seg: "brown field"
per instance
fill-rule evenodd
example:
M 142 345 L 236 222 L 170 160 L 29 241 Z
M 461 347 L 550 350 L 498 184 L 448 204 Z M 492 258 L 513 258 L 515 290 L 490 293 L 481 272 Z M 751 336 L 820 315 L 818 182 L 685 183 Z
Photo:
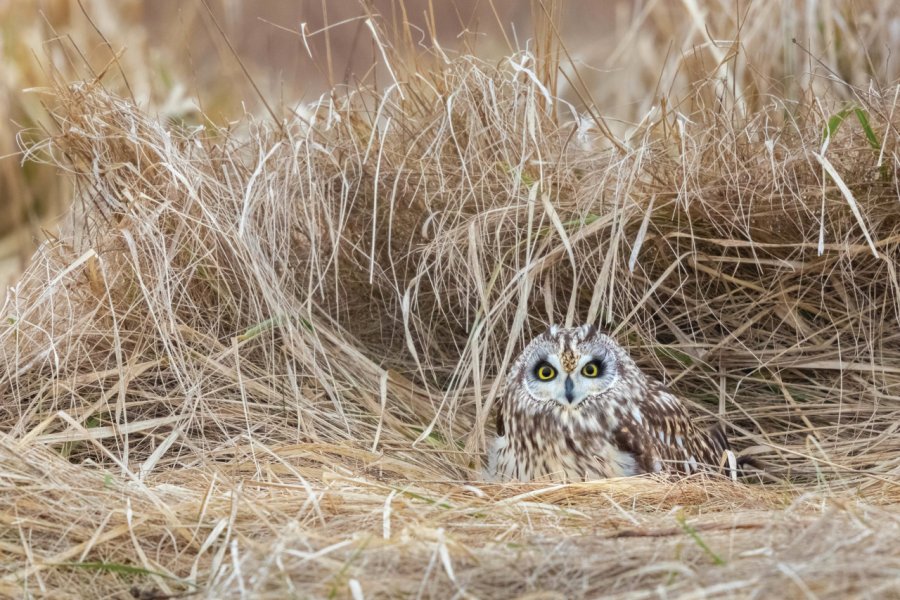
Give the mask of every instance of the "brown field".
M 872 0 L 618 2 L 605 4 L 485 2 L 266 3 L 88 2 L 15 2 L 0 6 L 5 64 L 0 124 L 0 274 L 9 283 L 0 324 L 0 595 L 17 598 L 373 598 L 377 597 L 846 598 L 900 597 L 900 66 L 900 5 Z M 728 422 L 737 450 L 763 463 L 766 474 L 735 482 L 701 475 L 678 481 L 647 477 L 576 483 L 487 483 L 480 470 L 505 369 L 527 340 L 553 322 L 595 322 L 627 346 L 643 369 L 665 380 L 703 424 Z

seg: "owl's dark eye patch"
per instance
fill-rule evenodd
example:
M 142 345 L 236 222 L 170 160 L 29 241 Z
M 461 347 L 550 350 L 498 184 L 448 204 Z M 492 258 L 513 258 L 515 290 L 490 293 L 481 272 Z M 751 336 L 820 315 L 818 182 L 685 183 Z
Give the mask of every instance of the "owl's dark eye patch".
M 535 366 L 534 373 L 537 378 L 542 381 L 549 381 L 555 378 L 557 373 L 555 368 L 546 361 L 541 361 Z
M 603 362 L 600 360 L 594 359 L 583 366 L 582 370 L 582 375 L 589 378 L 597 378 L 603 374 Z

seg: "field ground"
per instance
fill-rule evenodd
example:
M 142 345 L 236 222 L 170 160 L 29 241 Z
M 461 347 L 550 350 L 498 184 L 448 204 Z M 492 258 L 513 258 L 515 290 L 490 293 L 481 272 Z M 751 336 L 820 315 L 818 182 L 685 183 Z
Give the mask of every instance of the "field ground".
M 50 3 L 37 26 L 32 2 L 5 7 L 4 29 L 42 49 L 36 64 L 6 48 L 5 110 L 11 127 L 0 174 L 7 209 L 0 259 L 19 271 L 5 298 L 0 330 L 0 595 L 11 597 L 184 598 L 382 597 L 845 598 L 900 597 L 900 151 L 900 70 L 891 50 L 900 47 L 900 7 L 878 1 L 754 3 L 689 1 L 605 4 L 607 34 L 589 44 L 556 32 L 582 25 L 570 6 L 535 2 L 515 27 L 502 27 L 511 5 L 487 3 L 459 37 L 438 26 L 426 3 L 382 4 L 279 29 L 319 72 L 315 98 L 295 93 L 300 81 L 262 69 L 273 48 L 240 31 L 240 9 L 229 3 L 148 16 L 139 3 Z M 526 340 L 552 322 L 596 322 L 629 349 L 642 368 L 664 380 L 704 425 L 726 421 L 737 449 L 764 464 L 766 476 L 733 482 L 701 475 L 679 481 L 645 477 L 582 483 L 488 483 L 479 473 L 504 370 Z M 173 40 L 200 31 L 209 37 L 186 47 Z M 279 53 L 274 70 L 291 68 Z

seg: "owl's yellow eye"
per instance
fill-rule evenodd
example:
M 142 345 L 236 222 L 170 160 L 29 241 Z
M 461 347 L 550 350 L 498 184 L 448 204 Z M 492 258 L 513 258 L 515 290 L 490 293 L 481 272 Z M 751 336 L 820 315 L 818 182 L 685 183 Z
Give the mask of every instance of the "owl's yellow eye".
M 591 361 L 585 365 L 582 369 L 582 373 L 585 377 L 592 378 L 597 378 L 600 374 L 600 369 L 596 361 Z
M 548 363 L 544 362 L 544 363 L 539 364 L 535 371 L 536 376 L 543 381 L 548 381 L 553 379 L 556 375 L 556 370 Z

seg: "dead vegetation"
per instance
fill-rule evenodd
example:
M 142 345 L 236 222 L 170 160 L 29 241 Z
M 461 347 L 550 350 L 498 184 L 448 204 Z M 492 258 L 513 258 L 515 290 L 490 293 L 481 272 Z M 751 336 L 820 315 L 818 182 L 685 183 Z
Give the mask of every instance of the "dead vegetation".
M 661 2 L 636 15 L 628 43 L 637 48 L 668 33 L 690 50 L 670 56 L 658 88 L 641 88 L 646 107 L 626 121 L 605 118 L 545 22 L 536 45 L 493 65 L 470 55 L 412 52 L 396 32 L 371 30 L 391 80 L 373 88 L 340 88 L 281 123 L 252 119 L 229 131 L 161 122 L 95 80 L 58 86 L 45 96 L 54 133 L 28 142 L 30 158 L 56 165 L 74 182 L 77 202 L 72 236 L 43 245 L 27 273 L 7 296 L 0 328 L 0 492 L 3 496 L 0 592 L 13 596 L 164 597 L 195 593 L 211 597 L 532 596 L 877 596 L 900 592 L 900 522 L 896 515 L 900 453 L 900 285 L 897 274 L 899 236 L 897 71 L 885 54 L 899 16 L 878 3 L 832 4 L 823 13 L 791 12 L 798 32 L 824 32 L 807 47 L 784 41 L 781 11 L 685 1 L 676 12 Z M 478 479 L 485 431 L 506 365 L 525 340 L 551 322 L 599 322 L 691 404 L 702 420 L 732 422 L 737 445 L 763 460 L 778 483 L 635 479 L 564 485 L 488 485 Z

